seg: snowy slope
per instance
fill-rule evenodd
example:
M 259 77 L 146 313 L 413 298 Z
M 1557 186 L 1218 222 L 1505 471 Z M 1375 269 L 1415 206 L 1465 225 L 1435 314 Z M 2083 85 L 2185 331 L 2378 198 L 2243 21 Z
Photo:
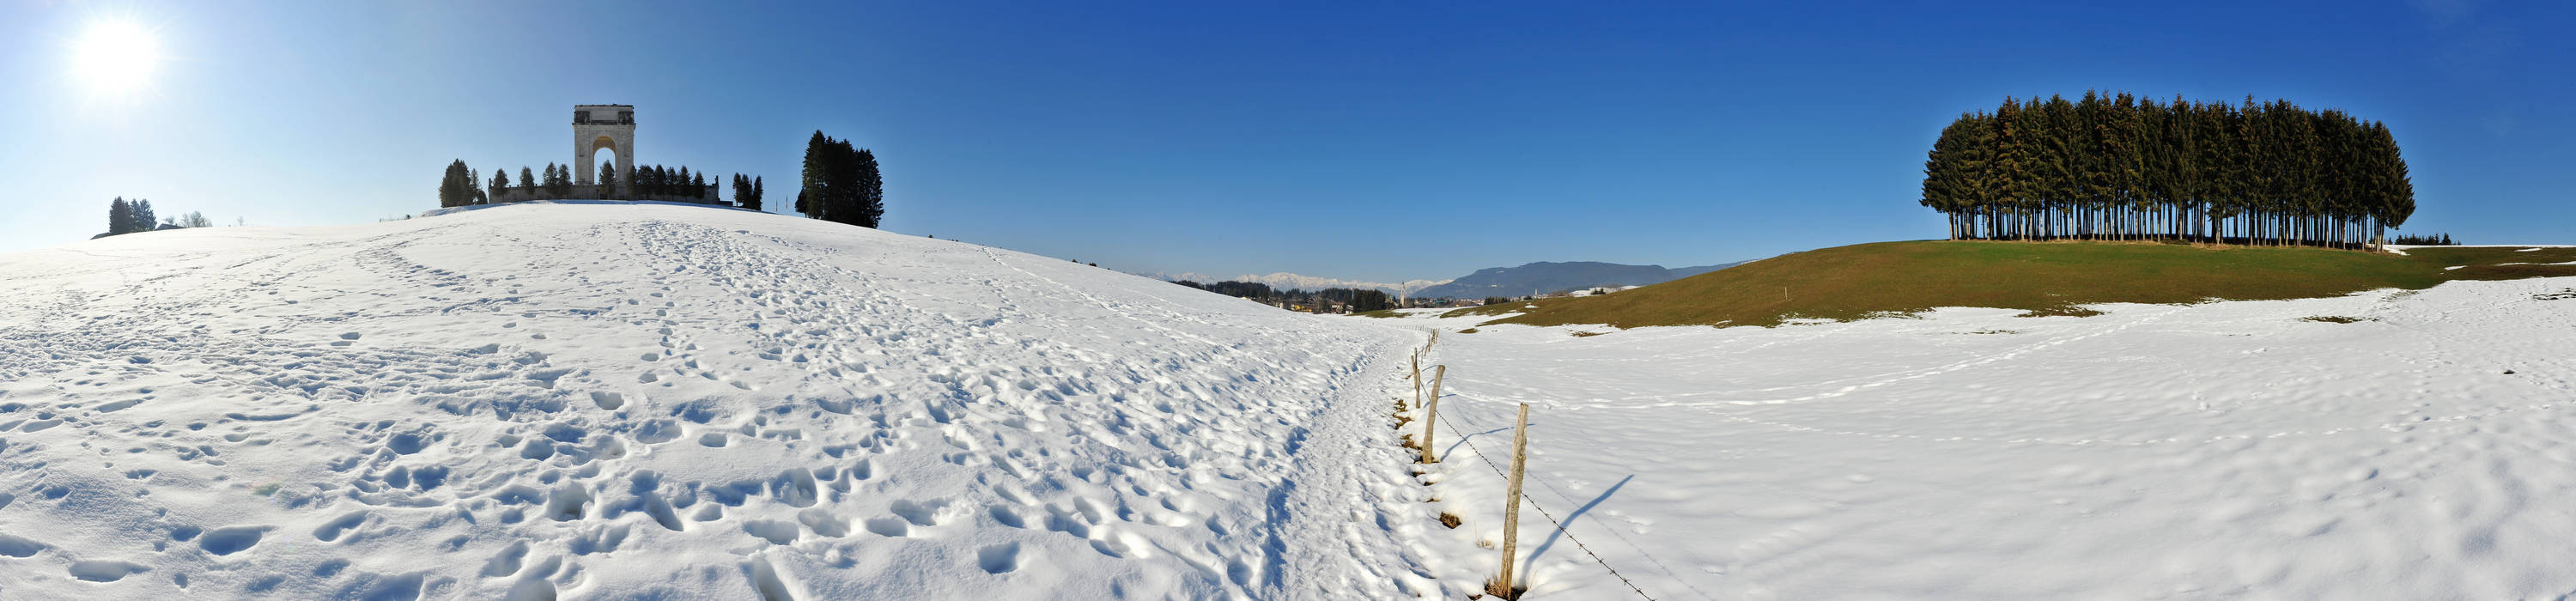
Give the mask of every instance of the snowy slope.
M 1432 510 L 1396 461 L 1383 411 L 1413 332 L 1291 313 L 1060 260 L 773 215 L 696 207 L 621 204 L 504 206 L 405 221 L 333 228 L 215 228 L 121 236 L 0 258 L 0 598 L 278 597 L 435 598 L 1289 598 L 1410 597 L 1442 586 L 1418 575 L 1401 525 L 1428 522 Z
M 2556 599 L 2576 591 L 2576 420 L 2576 278 L 2448 283 L 2419 293 L 2382 291 L 2339 298 L 2168 306 L 2110 304 L 2102 317 L 2017 318 L 2014 311 L 1948 308 L 1924 317 L 1769 328 L 1609 328 L 1493 326 L 1456 334 L 1479 319 L 1381 319 L 1415 327 L 1446 327 L 1432 359 L 1450 367 L 1435 491 L 1466 523 L 1445 547 L 1500 539 L 1500 481 L 1486 461 L 1506 462 L 1514 404 L 1531 403 L 1529 497 L 1571 526 L 1564 537 L 1527 509 L 1520 534 L 1533 598 L 1637 598 L 1603 563 L 1656 599 Z M 2307 317 L 2366 318 L 2346 325 Z

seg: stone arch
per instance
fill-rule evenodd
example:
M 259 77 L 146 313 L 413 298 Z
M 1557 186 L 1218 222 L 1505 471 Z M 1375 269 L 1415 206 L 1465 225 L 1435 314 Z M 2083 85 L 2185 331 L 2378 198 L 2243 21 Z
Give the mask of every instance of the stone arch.
M 583 132 L 586 139 L 577 141 L 576 164 L 581 166 L 576 174 L 576 183 L 586 185 L 596 183 L 597 151 L 608 150 L 614 154 L 618 173 L 622 179 L 632 173 L 633 153 L 631 134 L 624 135 L 600 132 Z
M 606 151 L 612 153 L 613 157 L 620 160 L 619 179 L 623 180 L 627 174 L 624 161 L 627 154 L 611 136 L 603 135 L 595 137 L 589 145 L 588 156 L 583 167 L 596 179 L 599 165 L 596 154 L 601 151 Z
M 591 186 L 596 184 L 598 158 L 595 153 L 603 149 L 613 152 L 621 189 L 634 170 L 634 123 L 631 105 L 576 105 L 574 128 L 574 165 L 578 165 L 574 179 L 576 185 Z M 596 198 L 612 198 L 623 194 L 622 190 L 590 190 Z

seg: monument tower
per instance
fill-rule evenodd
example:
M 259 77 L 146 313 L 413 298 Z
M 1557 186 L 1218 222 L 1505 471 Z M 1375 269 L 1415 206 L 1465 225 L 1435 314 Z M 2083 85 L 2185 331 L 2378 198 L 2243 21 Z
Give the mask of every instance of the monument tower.
M 610 104 L 576 105 L 573 124 L 575 137 L 574 177 L 576 185 L 593 185 L 596 174 L 595 151 L 604 148 L 611 150 L 616 154 L 616 167 L 620 188 L 625 188 L 633 171 L 634 107 L 630 105 Z M 617 191 L 602 191 L 601 197 L 612 195 Z

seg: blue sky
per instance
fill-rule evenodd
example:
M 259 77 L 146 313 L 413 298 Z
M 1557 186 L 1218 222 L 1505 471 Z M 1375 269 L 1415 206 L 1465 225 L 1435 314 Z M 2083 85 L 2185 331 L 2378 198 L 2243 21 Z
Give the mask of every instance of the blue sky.
M 195 210 L 226 224 L 319 225 L 366 222 L 432 208 L 439 169 L 456 158 L 485 170 L 570 161 L 570 104 L 637 104 L 639 161 L 767 176 L 773 209 L 790 199 L 804 139 L 817 129 L 877 151 L 887 179 L 887 230 L 977 242 L 1137 271 L 1275 272 L 1385 281 L 1459 276 L 1478 268 L 1553 259 L 1697 265 L 1849 243 L 1939 236 L 1941 218 L 1916 206 L 1922 154 L 1945 122 L 2005 97 L 2109 89 L 2205 99 L 2282 98 L 2389 122 L 2410 160 L 2420 208 L 2407 231 L 2450 233 L 2471 242 L 2576 242 L 2576 8 L 2558 2 L 2072 3 L 1565 3 L 940 2 L 787 4 L 426 2 L 169 3 L 0 1 L 0 253 L 63 244 L 102 230 L 110 197 L 149 198 L 162 214 Z M 136 89 L 104 92 L 74 66 L 74 48 L 96 24 L 123 20 L 149 29 L 162 59 Z

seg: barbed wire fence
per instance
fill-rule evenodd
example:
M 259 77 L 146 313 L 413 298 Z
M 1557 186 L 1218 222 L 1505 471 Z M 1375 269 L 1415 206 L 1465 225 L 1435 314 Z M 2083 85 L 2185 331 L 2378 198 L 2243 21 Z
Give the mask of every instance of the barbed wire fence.
M 1533 498 L 1524 495 L 1520 502 L 1527 503 L 1541 514 L 1561 536 L 1575 543 L 1577 547 L 1641 598 L 1655 601 L 1656 597 L 1644 591 L 1635 581 L 1610 564 L 1567 528 L 1566 524 Z M 1434 416 L 1437 420 L 1459 436 L 1459 443 L 1468 446 L 1480 460 L 1499 476 L 1508 477 L 1503 467 L 1496 463 L 1491 455 L 1475 444 L 1469 430 L 1458 427 L 1448 414 Z M 1610 534 L 1633 548 L 1639 557 L 1644 558 L 1703 599 L 1715 598 L 1682 580 L 1680 575 L 1659 559 L 1648 553 L 1640 545 L 1611 529 Z M 1538 482 L 1543 487 L 1562 498 L 1575 498 L 1543 479 L 1529 478 L 1525 475 L 1524 479 Z

